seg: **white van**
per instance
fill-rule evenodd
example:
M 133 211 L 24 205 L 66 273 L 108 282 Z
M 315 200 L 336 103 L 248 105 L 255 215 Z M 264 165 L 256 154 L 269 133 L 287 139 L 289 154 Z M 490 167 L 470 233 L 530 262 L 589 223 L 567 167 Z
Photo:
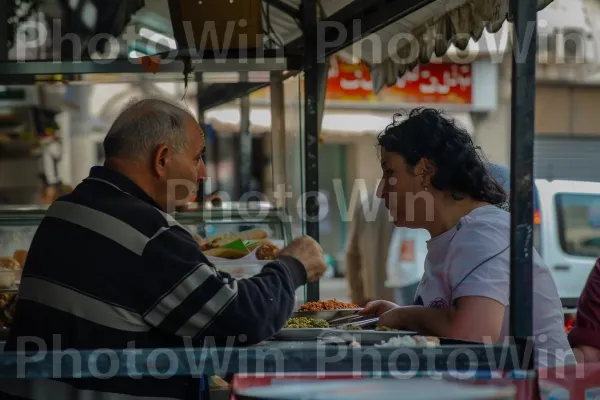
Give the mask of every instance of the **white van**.
M 588 276 L 596 261 L 600 256 L 600 183 L 575 181 L 551 181 L 536 179 L 535 183 L 538 195 L 537 204 L 534 216 L 534 222 L 536 226 L 534 233 L 534 245 L 553 274 L 556 283 L 564 306 L 573 308 L 586 283 Z

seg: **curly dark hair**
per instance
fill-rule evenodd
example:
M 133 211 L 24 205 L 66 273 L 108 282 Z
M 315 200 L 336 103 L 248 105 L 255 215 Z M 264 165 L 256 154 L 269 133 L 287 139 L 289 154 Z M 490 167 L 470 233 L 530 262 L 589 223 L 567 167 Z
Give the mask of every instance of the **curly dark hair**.
M 378 148 L 383 150 L 401 155 L 409 166 L 413 167 L 424 157 L 436 167 L 437 171 L 431 179 L 432 186 L 439 190 L 449 191 L 454 199 L 459 200 L 468 197 L 502 207 L 507 202 L 507 194 L 502 186 L 490 175 L 489 164 L 480 153 L 480 148 L 475 146 L 468 132 L 456 124 L 453 119 L 445 115 L 442 111 L 430 108 L 416 108 L 409 112 L 403 111 L 396 113 L 393 118 L 394 122 L 388 126 L 378 137 Z

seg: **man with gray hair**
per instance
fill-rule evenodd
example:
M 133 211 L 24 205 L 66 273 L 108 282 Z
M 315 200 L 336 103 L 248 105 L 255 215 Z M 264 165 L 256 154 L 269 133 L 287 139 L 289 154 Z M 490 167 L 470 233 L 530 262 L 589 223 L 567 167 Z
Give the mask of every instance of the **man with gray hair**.
M 319 279 L 327 268 L 321 247 L 311 238 L 299 238 L 281 251 L 278 259 L 265 266 L 260 274 L 248 279 L 238 280 L 216 270 L 203 254 L 191 233 L 177 223 L 167 212 L 175 198 L 187 197 L 188 193 L 169 194 L 171 182 L 189 182 L 178 187 L 196 187 L 198 182 L 206 178 L 206 169 L 202 159 L 205 149 L 205 139 L 200 126 L 188 112 L 163 100 L 142 100 L 130 106 L 116 119 L 104 141 L 106 160 L 104 166 L 92 168 L 90 175 L 70 193 L 52 204 L 36 233 L 25 265 L 14 320 L 5 351 L 70 350 L 117 349 L 174 348 L 206 344 L 208 338 L 221 345 L 245 345 L 258 343 L 270 337 L 281 329 L 294 310 L 296 289 L 308 281 Z M 189 377 L 121 377 L 105 379 L 63 379 L 58 375 L 52 380 L 1 380 L 2 398 L 53 399 L 109 398 L 114 399 L 198 399 L 199 382 Z M 89 366 L 91 372 L 113 370 L 109 364 Z

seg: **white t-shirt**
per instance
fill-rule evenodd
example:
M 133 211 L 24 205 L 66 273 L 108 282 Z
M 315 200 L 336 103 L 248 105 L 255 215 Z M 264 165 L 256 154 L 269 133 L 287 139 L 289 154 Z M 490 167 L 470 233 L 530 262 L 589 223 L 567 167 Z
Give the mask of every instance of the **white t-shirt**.
M 454 228 L 428 241 L 428 252 L 425 264 L 425 272 L 417 290 L 415 304 L 437 308 L 447 307 L 459 298 L 466 296 L 484 296 L 496 300 L 507 307 L 499 340 L 502 344 L 509 335 L 510 259 L 510 213 L 494 206 L 484 206 L 476 209 L 461 219 Z M 551 367 L 575 363 L 564 328 L 564 318 L 562 306 L 554 280 L 538 253 L 534 249 L 533 294 L 533 324 L 536 367 Z

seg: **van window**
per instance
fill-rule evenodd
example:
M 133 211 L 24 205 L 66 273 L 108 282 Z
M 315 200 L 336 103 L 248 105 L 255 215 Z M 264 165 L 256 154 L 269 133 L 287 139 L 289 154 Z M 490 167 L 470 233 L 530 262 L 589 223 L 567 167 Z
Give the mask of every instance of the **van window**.
M 596 258 L 600 256 L 600 195 L 592 194 L 569 194 L 563 193 L 555 196 L 558 219 L 559 236 L 562 249 L 565 253 L 576 256 Z

